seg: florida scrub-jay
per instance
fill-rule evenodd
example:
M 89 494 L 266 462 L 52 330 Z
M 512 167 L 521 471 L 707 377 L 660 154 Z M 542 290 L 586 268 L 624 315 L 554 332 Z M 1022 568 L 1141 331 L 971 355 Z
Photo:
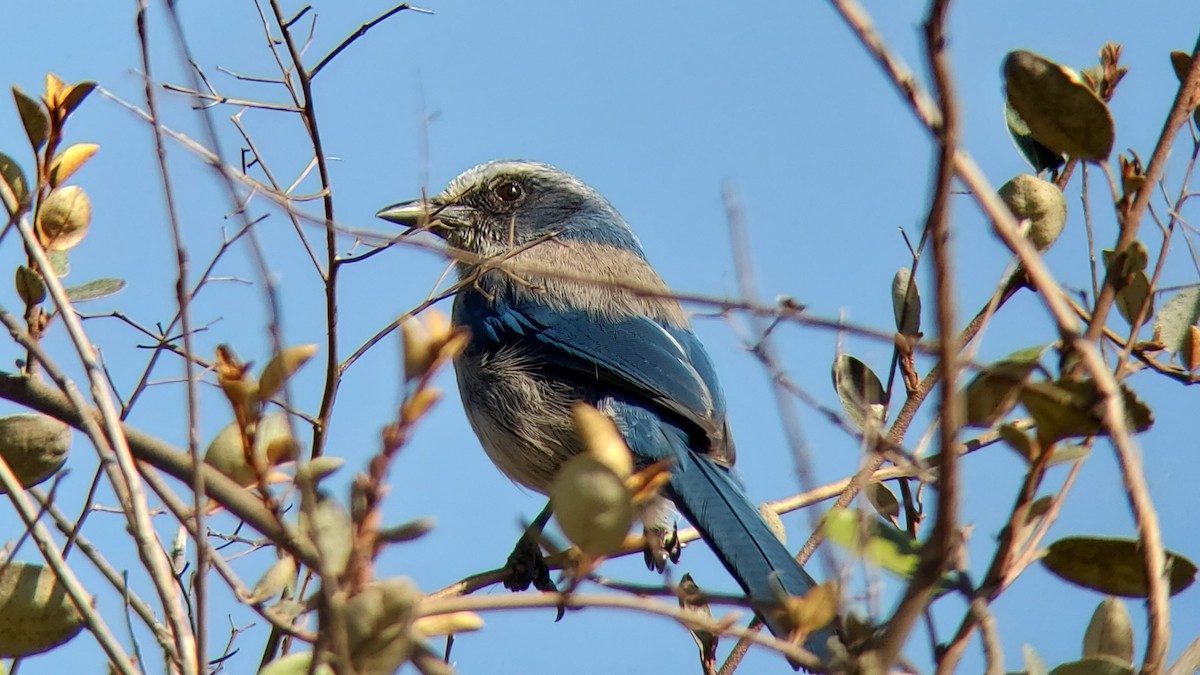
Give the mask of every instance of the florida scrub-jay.
M 493 463 L 509 478 L 544 495 L 558 467 L 581 449 L 570 415 L 573 404 L 583 400 L 612 417 L 640 464 L 670 458 L 674 463 L 665 494 L 690 521 L 752 600 L 768 605 L 778 601 L 778 589 L 802 596 L 814 583 L 764 521 L 729 472 L 735 458 L 724 398 L 713 367 L 682 308 L 647 261 L 634 231 L 606 199 L 576 178 L 549 165 L 525 161 L 487 162 L 465 172 L 435 197 L 392 205 L 379 212 L 380 218 L 409 226 L 424 226 L 467 255 L 456 265 L 461 278 L 475 278 L 454 297 L 453 322 L 470 330 L 470 344 L 454 364 L 467 419 Z M 808 639 L 807 647 L 819 656 L 828 656 L 825 630 Z M 776 635 L 787 636 L 787 626 L 768 613 L 764 620 Z

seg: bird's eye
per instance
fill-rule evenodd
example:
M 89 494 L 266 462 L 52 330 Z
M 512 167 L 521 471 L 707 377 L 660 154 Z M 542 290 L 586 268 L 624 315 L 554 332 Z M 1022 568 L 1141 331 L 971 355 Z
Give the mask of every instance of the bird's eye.
M 524 190 L 520 184 L 514 181 L 506 181 L 497 185 L 493 190 L 495 195 L 501 202 L 508 203 L 514 203 L 521 199 L 524 195 Z

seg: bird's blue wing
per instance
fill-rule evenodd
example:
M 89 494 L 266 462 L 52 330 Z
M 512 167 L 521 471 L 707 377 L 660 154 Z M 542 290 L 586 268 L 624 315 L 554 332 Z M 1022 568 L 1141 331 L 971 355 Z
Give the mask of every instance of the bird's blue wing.
M 617 392 L 646 399 L 698 426 L 713 440 L 724 437 L 724 402 L 712 365 L 697 338 L 689 330 L 669 327 L 645 317 L 609 319 L 594 316 L 580 310 L 563 310 L 532 301 L 515 302 L 491 301 L 475 293 L 460 294 L 456 308 L 456 321 L 472 330 L 473 340 L 488 343 L 491 348 L 509 345 L 520 345 L 538 349 L 539 356 L 546 364 L 572 371 L 574 379 L 587 378 L 613 388 Z

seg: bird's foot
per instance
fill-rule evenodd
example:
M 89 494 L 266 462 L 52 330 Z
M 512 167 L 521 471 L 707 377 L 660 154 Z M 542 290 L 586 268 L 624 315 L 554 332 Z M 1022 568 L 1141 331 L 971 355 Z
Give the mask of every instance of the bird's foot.
M 515 592 L 523 591 L 532 586 L 541 592 L 557 592 L 557 588 L 550 578 L 549 569 L 536 539 L 527 533 L 520 538 L 508 558 L 504 569 L 508 572 L 504 584 L 506 588 Z
M 677 524 L 673 523 L 669 531 L 662 527 L 645 527 L 644 532 L 644 559 L 648 569 L 660 572 L 664 571 L 668 562 L 678 563 L 683 547 L 679 539 Z

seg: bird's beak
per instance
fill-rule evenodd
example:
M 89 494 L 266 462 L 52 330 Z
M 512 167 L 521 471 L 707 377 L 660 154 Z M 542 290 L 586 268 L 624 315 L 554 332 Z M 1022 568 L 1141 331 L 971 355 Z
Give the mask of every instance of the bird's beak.
M 438 233 L 437 229 L 448 230 L 469 224 L 468 215 L 469 208 L 460 205 L 440 203 L 435 199 L 420 199 L 394 204 L 379 211 L 376 216 L 387 221 L 408 227 L 412 231 L 430 229 Z

